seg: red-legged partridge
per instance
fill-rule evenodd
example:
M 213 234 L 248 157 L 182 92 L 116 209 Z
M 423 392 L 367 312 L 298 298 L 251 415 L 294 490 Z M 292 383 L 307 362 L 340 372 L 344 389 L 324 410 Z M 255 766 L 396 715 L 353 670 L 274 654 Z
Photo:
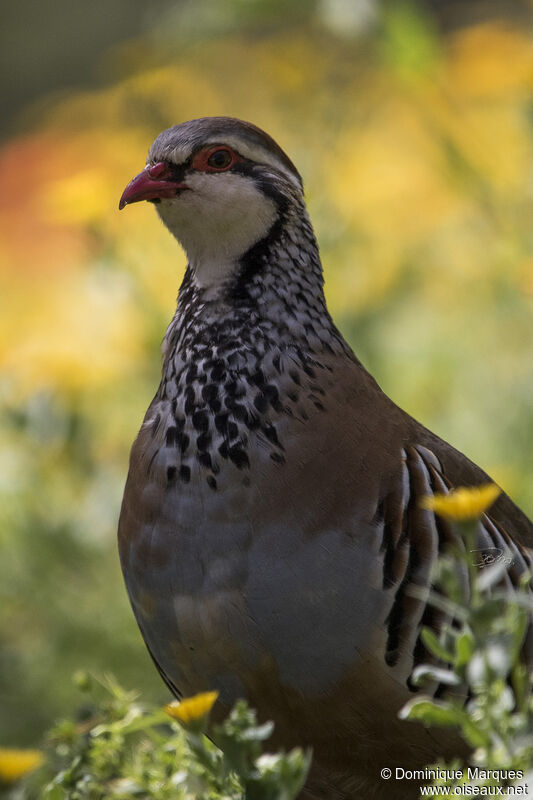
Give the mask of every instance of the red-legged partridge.
M 415 786 L 380 779 L 381 766 L 421 767 L 450 751 L 443 734 L 397 720 L 398 711 L 414 690 L 409 679 L 414 666 L 426 657 L 420 634 L 421 624 L 438 626 L 442 615 L 409 592 L 412 585 L 427 587 L 438 551 L 455 536 L 452 527 L 418 504 L 421 497 L 459 485 L 476 485 L 489 480 L 482 470 L 395 405 L 362 366 L 333 323 L 326 307 L 319 250 L 304 203 L 301 177 L 292 162 L 271 137 L 250 123 L 223 117 L 189 121 L 162 132 L 150 148 L 146 168 L 126 187 L 119 206 L 148 199 L 189 256 L 175 314 L 164 339 L 162 380 L 134 444 L 119 525 L 120 554 L 126 584 L 138 624 L 160 674 L 176 696 L 219 690 L 218 714 L 223 714 L 242 696 L 276 725 L 274 746 L 312 746 L 313 768 L 303 798 L 416 797 Z M 479 529 L 479 548 L 512 549 L 511 581 L 531 563 L 525 547 L 533 542 L 533 525 L 506 495 L 500 497 Z

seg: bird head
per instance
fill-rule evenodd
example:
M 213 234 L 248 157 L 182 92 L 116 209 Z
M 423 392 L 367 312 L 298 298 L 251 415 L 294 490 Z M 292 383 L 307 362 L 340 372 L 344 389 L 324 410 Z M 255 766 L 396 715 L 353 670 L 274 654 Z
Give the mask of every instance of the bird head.
M 191 268 L 199 285 L 207 287 L 223 283 L 237 268 L 244 255 L 268 236 L 283 217 L 290 204 L 301 204 L 303 195 L 302 179 L 290 159 L 270 136 L 252 124 L 228 117 L 208 117 L 182 123 L 164 131 L 156 138 L 149 150 L 146 167 L 125 188 L 118 208 L 143 200 L 155 202 L 159 216 L 186 251 Z

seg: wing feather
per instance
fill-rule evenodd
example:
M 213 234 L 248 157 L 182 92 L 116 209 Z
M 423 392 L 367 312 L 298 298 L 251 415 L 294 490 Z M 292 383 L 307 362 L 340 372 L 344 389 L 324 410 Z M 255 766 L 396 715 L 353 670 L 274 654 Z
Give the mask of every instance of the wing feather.
M 383 588 L 392 594 L 392 605 L 385 621 L 387 633 L 385 661 L 392 668 L 410 659 L 410 672 L 418 663 L 437 661 L 427 651 L 421 639 L 421 629 L 426 626 L 438 633 L 445 624 L 454 624 L 453 618 L 427 601 L 430 590 L 438 591 L 431 582 L 437 556 L 451 548 L 464 549 L 464 542 L 452 522 L 421 506 L 421 498 L 439 493 L 448 493 L 454 486 L 434 451 L 423 445 L 410 445 L 403 450 L 401 468 L 393 487 L 382 500 L 380 506 L 383 523 Z M 509 558 L 509 564 L 498 585 L 511 591 L 518 586 L 522 576 L 531 569 L 533 561 L 531 552 L 516 539 L 490 514 L 483 514 L 479 522 L 476 548 L 471 555 L 481 568 L 498 557 Z M 465 589 L 469 586 L 466 564 L 458 564 L 458 576 Z M 435 689 L 436 696 L 443 686 Z M 409 678 L 408 685 L 414 689 Z

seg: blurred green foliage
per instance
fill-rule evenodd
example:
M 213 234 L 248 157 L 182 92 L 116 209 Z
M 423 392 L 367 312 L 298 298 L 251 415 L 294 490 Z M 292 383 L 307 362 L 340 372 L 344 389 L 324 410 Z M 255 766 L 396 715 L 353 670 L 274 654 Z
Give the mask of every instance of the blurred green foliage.
M 359 356 L 396 402 L 480 463 L 531 515 L 533 466 L 533 253 L 531 176 L 533 172 L 533 38 L 529 16 L 505 17 L 512 5 L 500 4 L 501 16 L 444 29 L 427 8 L 407 3 L 327 1 L 311 3 L 234 0 L 228 3 L 182 2 L 153 15 L 145 35 L 119 45 L 104 61 L 105 87 L 43 100 L 25 114 L 23 130 L 0 149 L 0 701 L 0 744 L 33 744 L 52 720 L 75 704 L 70 676 L 76 668 L 113 671 L 123 685 L 139 686 L 148 702 L 162 703 L 167 695 L 143 646 L 126 599 L 115 550 L 115 535 L 129 447 L 159 381 L 159 343 L 172 313 L 185 259 L 148 206 L 139 203 L 119 216 L 115 206 L 125 184 L 142 166 L 149 143 L 161 128 L 198 115 L 230 114 L 248 119 L 268 130 L 288 152 L 304 175 L 310 211 L 320 240 L 330 309 Z
M 444 622 L 438 636 L 429 628 L 423 628 L 423 639 L 433 663 L 416 666 L 412 677 L 416 686 L 446 687 L 446 694 L 439 699 L 421 694 L 409 701 L 400 712 L 400 718 L 420 722 L 429 727 L 444 727 L 458 731 L 470 750 L 468 765 L 477 772 L 469 775 L 468 767 L 458 762 L 434 765 L 441 770 L 460 771 L 462 776 L 437 778 L 435 784 L 454 787 L 466 784 L 481 786 L 501 786 L 504 771 L 519 778 L 520 785 L 533 776 L 533 710 L 532 675 L 525 660 L 528 649 L 526 638 L 532 617 L 531 575 L 524 574 L 516 592 L 511 592 L 507 574 L 507 564 L 512 561 L 511 552 L 504 554 L 495 564 L 479 569 L 471 557 L 476 552 L 477 526 L 475 520 L 457 524 L 460 535 L 457 545 L 440 557 L 435 577 L 436 589 L 430 594 L 429 601 L 443 616 Z
M 271 723 L 258 725 L 254 712 L 241 700 L 222 724 L 211 726 L 211 734 L 224 748 L 223 753 L 192 722 L 181 727 L 160 709 L 143 705 L 135 693 L 124 691 L 111 676 L 98 683 L 85 673 L 77 682 L 87 694 L 79 720 L 64 719 L 49 732 L 42 766 L 22 783 L 0 784 L 7 800 L 99 800 L 104 798 L 158 800 L 292 800 L 303 786 L 311 757 L 298 749 L 278 754 L 263 753 L 263 746 L 274 728 Z M 3 760 L 7 765 L 13 755 L 0 753 L 0 779 Z M 205 714 L 198 722 L 200 727 L 208 720 Z

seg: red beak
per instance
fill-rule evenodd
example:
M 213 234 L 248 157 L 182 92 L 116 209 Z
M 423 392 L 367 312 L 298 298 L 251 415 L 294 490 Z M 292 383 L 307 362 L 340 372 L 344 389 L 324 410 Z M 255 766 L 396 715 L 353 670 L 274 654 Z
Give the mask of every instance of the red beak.
M 131 180 L 124 190 L 119 203 L 119 210 L 123 209 L 126 205 L 144 200 L 175 197 L 179 190 L 189 189 L 185 183 L 175 180 L 175 175 L 168 164 L 164 162 L 160 162 L 153 165 L 147 165 L 144 170 Z

